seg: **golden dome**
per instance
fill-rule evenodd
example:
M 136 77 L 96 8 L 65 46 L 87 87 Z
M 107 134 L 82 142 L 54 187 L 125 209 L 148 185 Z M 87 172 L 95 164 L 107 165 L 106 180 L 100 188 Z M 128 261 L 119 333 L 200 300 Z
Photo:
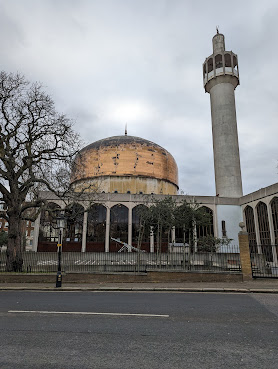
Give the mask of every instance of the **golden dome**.
M 153 193 L 166 193 L 173 194 L 177 192 L 178 186 L 178 171 L 176 163 L 172 155 L 166 150 L 160 146 L 150 141 L 137 137 L 125 135 L 106 138 L 95 142 L 87 146 L 80 151 L 77 162 L 78 164 L 76 169 L 73 173 L 73 182 L 87 181 L 93 179 L 101 178 L 102 183 L 107 182 L 107 177 L 109 177 L 110 187 L 104 186 L 108 192 Z M 133 179 L 136 179 L 136 186 Z M 82 170 L 80 170 L 81 164 L 82 162 Z M 112 182 L 115 184 L 111 187 Z

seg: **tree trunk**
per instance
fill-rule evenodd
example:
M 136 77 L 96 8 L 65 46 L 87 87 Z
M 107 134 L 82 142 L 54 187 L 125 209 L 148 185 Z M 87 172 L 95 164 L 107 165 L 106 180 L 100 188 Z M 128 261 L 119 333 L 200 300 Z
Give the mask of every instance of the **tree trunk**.
M 9 218 L 8 241 L 7 252 L 6 251 L 7 256 L 6 269 L 9 272 L 21 272 L 23 263 L 22 252 L 22 235 L 21 220 L 19 215 L 11 215 Z

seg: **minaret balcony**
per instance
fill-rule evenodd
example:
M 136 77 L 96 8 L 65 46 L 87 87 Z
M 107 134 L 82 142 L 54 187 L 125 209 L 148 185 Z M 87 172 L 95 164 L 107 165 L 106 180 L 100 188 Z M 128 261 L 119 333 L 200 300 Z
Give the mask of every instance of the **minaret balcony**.
M 226 51 L 217 54 L 213 54 L 207 58 L 203 64 L 203 77 L 204 87 L 208 81 L 219 76 L 226 75 L 236 76 L 239 80 L 238 62 L 237 55 L 230 51 Z

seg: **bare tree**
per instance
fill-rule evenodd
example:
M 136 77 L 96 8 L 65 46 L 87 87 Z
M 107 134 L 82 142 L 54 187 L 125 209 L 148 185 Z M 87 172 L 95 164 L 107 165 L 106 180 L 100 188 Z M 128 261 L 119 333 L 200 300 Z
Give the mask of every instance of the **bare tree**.
M 72 122 L 64 115 L 56 112 L 52 98 L 44 92 L 41 84 L 28 82 L 24 77 L 18 74 L 9 74 L 0 72 L 0 191 L 7 208 L 5 212 L 0 212 L 0 216 L 6 219 L 9 223 L 7 253 L 7 271 L 20 271 L 22 267 L 22 220 L 30 215 L 30 209 L 39 209 L 44 202 L 38 195 L 41 190 L 49 190 L 58 193 L 64 192 L 70 181 L 71 167 L 75 156 L 80 146 L 80 139 L 73 129 Z M 32 220 L 35 216 L 34 210 L 31 215 Z

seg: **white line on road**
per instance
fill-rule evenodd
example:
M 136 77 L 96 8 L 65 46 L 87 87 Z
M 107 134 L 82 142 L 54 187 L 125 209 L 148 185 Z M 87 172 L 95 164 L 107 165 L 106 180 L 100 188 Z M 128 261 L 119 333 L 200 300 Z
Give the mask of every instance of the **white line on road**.
M 168 315 L 148 314 L 143 314 L 137 313 L 139 314 L 133 313 L 111 313 L 91 312 L 73 312 L 53 311 L 41 311 L 25 310 L 9 310 L 8 313 L 23 313 L 42 314 L 63 314 L 82 315 L 97 315 L 116 316 L 129 316 L 148 317 L 158 317 L 167 318 L 170 316 Z

